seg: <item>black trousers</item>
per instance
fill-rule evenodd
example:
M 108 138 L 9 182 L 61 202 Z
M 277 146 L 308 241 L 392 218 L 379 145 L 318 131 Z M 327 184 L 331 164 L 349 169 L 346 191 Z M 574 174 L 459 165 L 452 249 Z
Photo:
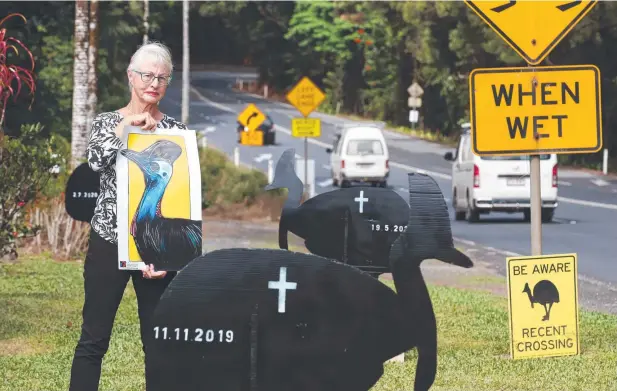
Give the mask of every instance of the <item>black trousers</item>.
M 168 272 L 163 279 L 145 279 L 140 270 L 134 271 L 124 271 L 118 270 L 118 250 L 117 245 L 107 241 L 91 230 L 87 254 L 85 260 L 83 276 L 84 280 L 85 299 L 82 313 L 83 319 L 81 335 L 76 347 L 72 365 L 69 391 L 98 391 L 102 360 L 108 349 L 113 326 L 117 310 L 122 299 L 123 293 L 130 278 L 132 279 L 137 298 L 143 351 L 147 354 L 147 336 L 151 328 L 150 323 L 152 315 L 160 297 L 177 272 Z M 146 375 L 148 370 L 146 366 Z

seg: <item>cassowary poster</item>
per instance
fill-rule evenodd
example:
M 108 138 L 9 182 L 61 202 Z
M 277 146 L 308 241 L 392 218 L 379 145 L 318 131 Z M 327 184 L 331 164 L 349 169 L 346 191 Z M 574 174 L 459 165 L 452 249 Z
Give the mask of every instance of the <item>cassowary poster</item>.
M 145 132 L 138 128 L 132 127 L 128 134 L 126 142 L 127 148 L 121 148 L 118 154 L 116 166 L 117 176 L 117 213 L 119 264 L 120 270 L 132 270 L 139 269 L 147 264 L 153 264 L 156 270 L 178 271 L 202 253 L 201 178 L 195 131 L 174 129 L 159 129 L 154 132 Z

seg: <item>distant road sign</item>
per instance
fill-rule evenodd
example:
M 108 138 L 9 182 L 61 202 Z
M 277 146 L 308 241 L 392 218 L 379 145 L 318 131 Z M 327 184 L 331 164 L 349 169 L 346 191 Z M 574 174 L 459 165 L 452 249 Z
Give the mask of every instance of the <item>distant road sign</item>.
M 515 155 L 553 153 L 591 153 L 599 151 L 602 147 L 602 133 L 600 79 L 600 70 L 595 66 L 589 65 L 554 67 L 474 69 L 470 76 L 471 125 L 473 145 L 472 151 L 477 155 Z
M 262 124 L 266 117 L 254 104 L 249 104 L 245 109 L 238 117 L 238 121 L 246 128 L 250 131 L 254 131 Z
M 288 101 L 306 117 L 320 105 L 325 98 L 325 94 L 307 77 L 303 77 L 293 89 L 286 96 Z
M 241 132 L 241 144 L 243 145 L 262 146 L 263 144 L 263 132 L 260 131 L 250 130 L 251 131 Z
M 408 106 L 412 108 L 418 108 L 422 106 L 422 100 L 421 98 L 413 97 L 409 97 L 408 100 Z
M 570 31 L 596 4 L 597 0 L 570 1 L 471 1 L 465 0 L 466 4 L 509 44 L 525 61 L 532 65 L 538 65 Z
M 321 133 L 321 124 L 320 119 L 308 118 L 293 118 L 292 121 L 292 137 L 320 137 Z
M 575 355 L 580 354 L 578 311 L 577 254 L 558 254 L 507 258 L 507 283 L 508 289 L 511 347 L 511 355 L 513 359 Z
M 421 87 L 417 82 L 414 82 L 408 87 L 407 92 L 409 93 L 410 97 L 417 98 L 421 97 L 423 95 L 424 91 Z

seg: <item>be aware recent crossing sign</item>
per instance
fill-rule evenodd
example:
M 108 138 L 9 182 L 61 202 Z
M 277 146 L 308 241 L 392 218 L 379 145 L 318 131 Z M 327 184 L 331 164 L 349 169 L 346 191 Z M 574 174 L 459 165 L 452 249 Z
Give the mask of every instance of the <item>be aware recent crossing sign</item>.
M 591 65 L 525 68 L 497 68 L 473 70 L 469 78 L 471 110 L 470 115 L 472 128 L 473 152 L 477 155 L 517 155 L 551 153 L 591 153 L 599 151 L 602 147 L 601 103 L 600 86 L 600 70 L 595 66 Z
M 517 257 L 507 258 L 507 277 L 510 321 L 511 355 L 513 359 L 536 357 L 548 357 L 580 354 L 578 315 L 577 264 L 576 254 L 558 254 L 552 255 Z

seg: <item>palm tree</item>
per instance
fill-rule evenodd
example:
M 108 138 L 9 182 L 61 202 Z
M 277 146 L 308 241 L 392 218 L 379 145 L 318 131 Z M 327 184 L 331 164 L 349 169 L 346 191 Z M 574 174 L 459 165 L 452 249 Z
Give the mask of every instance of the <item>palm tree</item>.
M 183 0 L 183 48 L 182 83 L 182 108 L 181 121 L 186 124 L 189 118 L 189 62 L 190 58 L 189 45 L 189 0 Z
M 86 133 L 88 135 L 93 120 L 96 115 L 98 99 L 97 90 L 97 76 L 99 31 L 98 14 L 99 7 L 98 4 L 98 0 L 93 0 L 90 2 L 89 23 L 89 34 L 88 57 L 88 89 L 87 110 Z
M 143 44 L 145 44 L 148 42 L 149 26 L 149 0 L 144 0 L 144 14 L 143 19 L 144 29 Z
M 88 45 L 89 47 L 88 34 L 89 30 L 88 25 L 89 18 L 88 11 L 88 2 L 85 0 L 76 0 L 75 7 L 74 50 L 73 84 L 71 148 L 71 163 L 72 167 L 76 167 L 81 159 L 85 158 L 85 154 L 87 145 L 88 85 Z

